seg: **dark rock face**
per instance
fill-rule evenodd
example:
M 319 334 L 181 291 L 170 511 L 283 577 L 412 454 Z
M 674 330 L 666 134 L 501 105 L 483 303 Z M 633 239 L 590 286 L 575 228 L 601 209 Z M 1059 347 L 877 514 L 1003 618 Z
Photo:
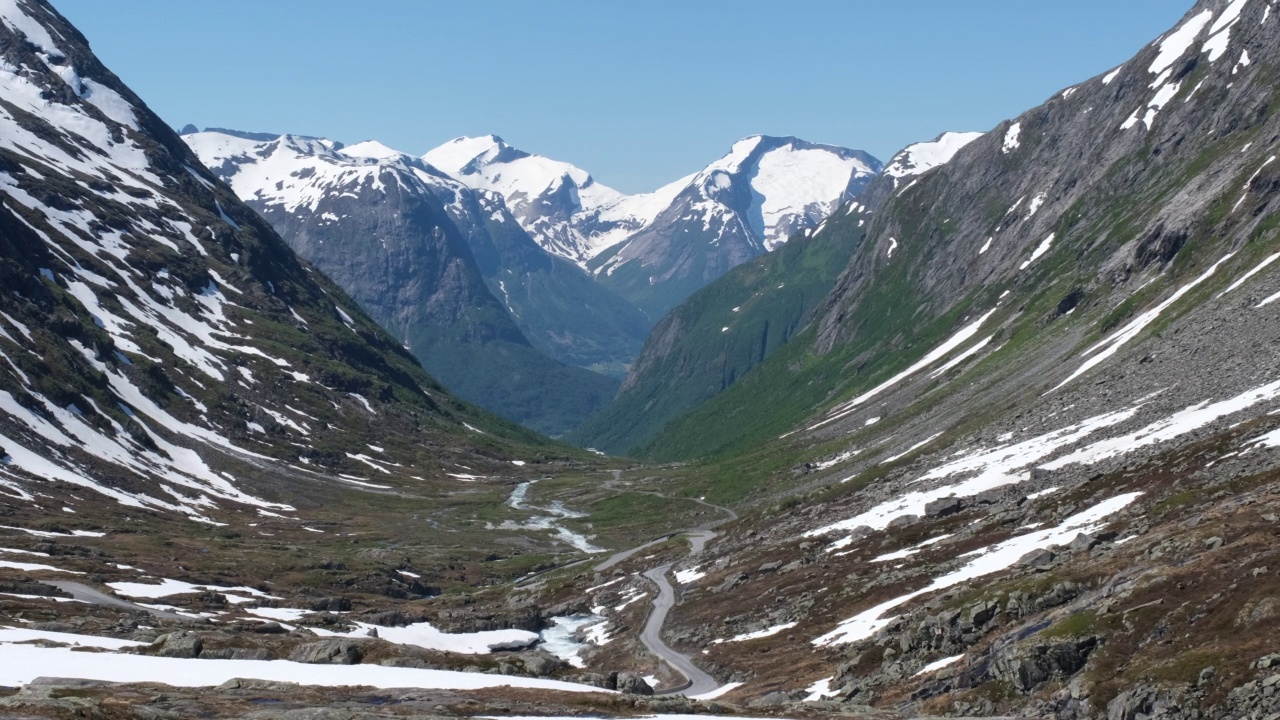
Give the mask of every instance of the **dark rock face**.
M 1099 644 L 1098 638 L 1090 637 L 1082 640 L 1047 644 L 1037 644 L 1022 648 L 1017 654 L 1001 657 L 994 662 L 991 671 L 996 678 L 1010 683 L 1022 692 L 1028 692 L 1051 679 L 1070 676 L 1084 668 L 1089 655 Z

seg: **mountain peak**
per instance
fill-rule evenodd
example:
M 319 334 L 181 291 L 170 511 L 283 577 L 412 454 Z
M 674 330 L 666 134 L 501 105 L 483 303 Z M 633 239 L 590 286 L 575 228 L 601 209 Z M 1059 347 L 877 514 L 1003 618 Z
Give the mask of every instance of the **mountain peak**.
M 369 140 L 340 148 L 342 154 L 352 157 L 361 158 L 367 158 L 380 160 L 395 159 L 408 155 L 375 140 Z

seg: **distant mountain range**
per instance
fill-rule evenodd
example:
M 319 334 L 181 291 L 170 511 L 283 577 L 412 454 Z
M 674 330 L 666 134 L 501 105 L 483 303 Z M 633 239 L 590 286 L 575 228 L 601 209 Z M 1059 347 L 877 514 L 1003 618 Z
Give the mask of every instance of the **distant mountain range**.
M 835 207 L 864 188 L 881 164 L 864 153 L 787 138 L 752 137 L 736 144 L 732 152 L 703 171 L 652 193 L 628 196 L 604 186 L 578 167 L 514 149 L 496 136 L 455 139 L 417 158 L 372 141 L 349 146 L 322 138 L 187 127 L 183 136 L 202 161 L 266 218 L 297 252 L 322 268 L 421 359 L 425 367 L 463 397 L 540 431 L 561 435 L 610 401 L 618 380 L 627 373 L 653 323 L 692 292 L 742 262 L 782 245 L 794 231 L 814 228 Z
M 648 327 L 639 312 L 598 285 L 573 264 L 542 252 L 506 211 L 501 195 L 470 190 L 421 161 L 372 142 L 346 147 L 332 141 L 286 135 L 269 140 L 223 132 L 203 132 L 183 136 L 205 163 L 278 230 L 298 253 L 318 265 L 423 362 L 424 366 L 460 396 L 549 435 L 563 433 L 610 400 L 618 381 L 575 365 L 620 368 L 634 352 Z

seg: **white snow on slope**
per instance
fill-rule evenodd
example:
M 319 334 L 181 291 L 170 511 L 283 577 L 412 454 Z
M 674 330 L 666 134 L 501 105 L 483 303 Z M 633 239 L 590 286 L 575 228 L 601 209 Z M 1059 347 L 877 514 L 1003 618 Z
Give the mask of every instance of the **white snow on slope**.
M 614 222 L 633 229 L 641 228 L 657 214 L 681 188 L 667 188 L 628 204 L 627 196 L 594 180 L 589 173 L 571 164 L 520 151 L 493 134 L 479 137 L 459 137 L 427 152 L 422 159 L 470 188 L 494 192 L 501 195 L 522 227 L 547 250 L 576 261 L 589 259 L 622 238 L 612 234 L 603 239 L 586 234 L 553 214 L 559 212 L 590 215 L 608 214 Z M 556 207 L 550 198 L 564 193 L 569 207 Z
M 265 599 L 281 599 L 254 588 L 243 586 L 235 587 L 204 584 L 199 585 L 171 579 L 161 579 L 161 583 L 123 582 L 106 583 L 110 588 L 118 594 L 133 598 L 156 599 L 177 595 L 197 593 L 209 591 L 241 593 Z
M 957 152 L 984 134 L 977 132 L 946 132 L 933 141 L 917 143 L 910 145 L 898 153 L 881 172 L 886 175 L 897 178 L 902 178 L 918 175 L 949 162 Z
M 956 663 L 963 659 L 964 654 L 940 659 L 936 661 L 927 664 L 912 676 L 917 677 L 931 673 Z
M 974 336 L 985 322 L 999 308 L 994 308 L 957 332 L 951 337 L 911 366 L 872 389 L 828 411 L 826 418 L 806 428 L 808 430 L 816 429 L 842 418 L 855 411 L 859 406 L 897 384 L 921 371 L 950 354 L 955 349 Z
M 1001 444 L 986 450 L 976 450 L 932 468 L 911 484 L 961 476 L 965 479 L 928 489 L 904 492 L 855 516 L 806 532 L 805 537 L 818 536 L 865 527 L 881 531 L 894 520 L 907 515 L 924 516 L 926 505 L 936 500 L 951 497 L 971 497 L 986 490 L 1024 482 L 1030 478 L 1028 469 L 1045 458 L 1105 428 L 1119 424 L 1133 417 L 1137 411 L 1137 407 L 1092 417 L 1057 430 L 1014 443 Z
M 7 643 L 18 643 L 36 641 L 46 641 L 74 646 L 115 650 L 131 647 L 143 646 L 147 643 L 108 637 L 103 637 L 71 633 L 37 630 L 19 627 L 0 627 L 0 644 Z
M 1251 269 L 1240 277 L 1227 288 L 1215 297 L 1221 297 L 1237 289 L 1258 273 L 1280 258 L 1280 253 L 1275 253 L 1262 260 L 1259 264 Z
M 1015 122 L 1007 129 L 1002 145 L 1002 153 L 1007 154 L 1019 148 L 1020 142 L 1021 126 L 1019 122 Z
M 488 654 L 496 647 L 531 644 L 538 639 L 538 635 L 529 631 L 514 629 L 495 630 L 466 633 L 445 633 L 426 622 L 400 627 L 387 627 L 358 622 L 355 630 L 343 634 L 318 628 L 310 628 L 312 632 L 325 637 L 337 636 L 357 638 L 366 637 L 370 630 L 376 629 L 380 639 L 402 645 L 411 645 L 431 650 L 463 654 Z
M 754 200 L 748 212 L 753 229 L 763 237 L 766 248 L 771 250 L 783 244 L 792 233 L 804 226 L 811 226 L 832 213 L 846 199 L 846 191 L 855 176 L 870 176 L 875 170 L 856 158 L 845 158 L 822 148 L 803 148 L 788 144 L 765 152 L 757 161 L 750 182 Z
M 1030 257 L 1020 265 L 1020 270 L 1024 270 L 1042 255 L 1049 250 L 1056 236 L 1056 233 L 1052 233 L 1036 247 Z
M 1231 30 L 1239 20 L 1242 11 L 1249 0 L 1231 0 L 1220 16 L 1214 21 L 1209 30 L 1210 39 L 1205 42 L 1203 51 L 1208 53 L 1210 62 L 1215 62 L 1225 54 L 1229 46 Z
M 1058 526 L 1028 533 L 987 547 L 972 554 L 976 556 L 958 569 L 935 579 L 925 587 L 881 603 L 841 622 L 835 629 L 813 640 L 815 646 L 827 646 L 851 643 L 866 639 L 893 622 L 897 618 L 887 613 L 922 595 L 948 588 L 970 580 L 1001 571 L 1011 567 L 1027 553 L 1038 548 L 1068 544 L 1082 533 L 1093 533 L 1105 526 L 1107 519 L 1133 503 L 1142 494 L 1134 492 L 1115 497 L 1067 518 Z
M 23 686 L 40 677 L 73 677 L 111 682 L 138 683 L 154 682 L 179 687 L 200 687 L 215 686 L 236 678 L 265 680 L 315 686 L 368 686 L 380 688 L 480 689 L 498 687 L 519 687 L 571 692 L 609 692 L 595 687 L 553 680 L 489 674 L 387 667 L 369 664 L 347 666 L 303 664 L 289 661 L 223 660 L 184 659 L 109 653 L 76 652 L 69 648 L 48 648 L 0 642 L 0 685 Z
M 1111 335 L 1084 351 L 1081 356 L 1088 358 L 1078 369 L 1053 389 L 1059 389 L 1115 354 L 1124 345 L 1139 335 L 1143 329 L 1152 323 L 1166 310 L 1194 288 L 1212 276 L 1220 265 L 1235 254 L 1229 253 L 1210 267 L 1201 275 L 1175 292 L 1168 298 L 1153 308 L 1144 312 Z
M 1212 20 L 1214 13 L 1210 10 L 1206 10 L 1189 19 L 1185 23 L 1162 40 L 1157 57 L 1148 68 L 1150 73 L 1159 75 L 1168 69 L 1188 51 L 1206 25 Z
M 720 639 L 712 640 L 710 644 L 717 644 L 748 641 L 772 636 L 795 627 L 799 623 L 795 622 L 787 622 L 759 630 L 737 635 L 727 639 Z
M 1280 397 L 1280 381 L 1276 381 L 1217 402 L 1204 401 L 1160 419 L 1132 433 L 1096 442 L 1047 463 L 1043 467 L 1050 470 L 1059 469 L 1075 464 L 1092 464 L 1128 453 L 1140 448 L 1166 441 L 1200 429 L 1219 419 Z

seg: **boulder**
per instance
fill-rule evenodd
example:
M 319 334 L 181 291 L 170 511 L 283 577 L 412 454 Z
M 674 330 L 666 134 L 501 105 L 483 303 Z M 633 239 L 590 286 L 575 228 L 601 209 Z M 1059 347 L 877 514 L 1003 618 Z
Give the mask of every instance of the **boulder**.
M 964 502 L 961 498 L 955 497 L 947 497 L 932 501 L 925 506 L 925 515 L 930 518 L 945 517 L 960 512 L 964 506 Z
M 973 497 L 973 503 L 984 505 L 999 504 L 1008 494 L 1008 486 L 1003 486 L 982 491 Z
M 617 690 L 625 694 L 652 696 L 654 693 L 653 689 L 644 678 L 634 673 L 626 672 L 620 672 L 617 678 Z
M 569 666 L 561 659 L 542 651 L 534 651 L 520 654 L 526 672 L 536 677 L 548 677 Z
M 540 641 L 540 637 L 535 634 L 531 633 L 525 637 L 491 643 L 488 646 L 491 651 L 516 651 L 525 650 L 533 647 Z
M 1035 644 L 1017 648 L 1013 652 L 996 658 L 992 666 L 992 671 L 996 678 L 1009 683 L 1022 692 L 1029 692 L 1049 680 L 1073 675 L 1085 666 L 1088 656 L 1099 644 L 1099 640 L 1093 636 L 1082 639 L 1049 644 Z
M 1099 540 L 1093 536 L 1083 533 L 1079 533 L 1076 537 L 1068 546 L 1070 550 L 1077 552 L 1083 552 L 1091 550 L 1099 544 Z
M 289 658 L 291 661 L 310 664 L 329 664 L 350 665 L 357 664 L 363 659 L 363 653 L 358 644 L 349 640 L 337 638 L 331 638 L 302 645 L 294 649 Z
M 155 655 L 173 658 L 195 658 L 199 657 L 203 648 L 203 642 L 197 634 L 187 631 L 180 631 L 159 636 L 151 646 Z
M 914 524 L 920 520 L 919 516 L 912 514 L 908 514 L 895 518 L 887 524 L 886 529 L 890 530 L 894 530 L 907 527 Z
M 1014 565 L 1021 567 L 1043 567 L 1052 563 L 1055 558 L 1055 554 L 1045 548 L 1040 548 L 1031 551 L 1023 555 Z

